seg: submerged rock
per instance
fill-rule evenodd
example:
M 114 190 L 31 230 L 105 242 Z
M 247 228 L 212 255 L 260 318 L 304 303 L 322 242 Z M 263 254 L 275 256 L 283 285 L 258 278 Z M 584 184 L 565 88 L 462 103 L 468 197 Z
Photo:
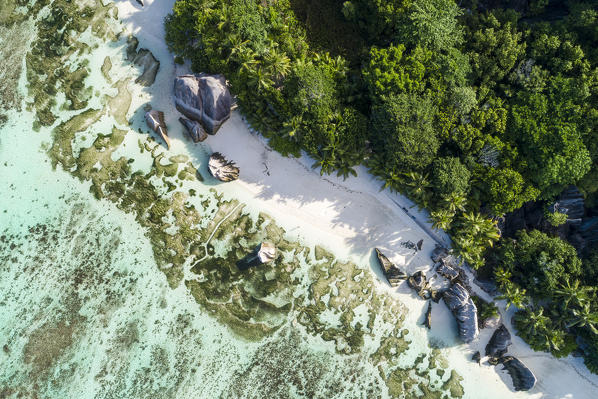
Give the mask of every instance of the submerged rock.
M 408 285 L 417 292 L 419 296 L 425 299 L 429 296 L 427 279 L 425 275 L 422 271 L 418 271 L 407 279 Z
M 468 343 L 472 341 L 477 337 L 479 333 L 477 313 L 477 309 L 467 290 L 460 283 L 455 283 L 443 293 L 443 300 L 456 318 L 459 329 L 459 335 L 462 341 Z
M 261 262 L 264 263 L 270 262 L 276 258 L 276 247 L 272 244 L 268 242 L 263 242 L 260 246 L 258 252 L 258 257 Z
M 148 126 L 162 138 L 165 142 L 168 148 L 170 148 L 170 141 L 169 139 L 166 125 L 164 121 L 164 116 L 163 112 L 155 110 L 151 110 L 145 113 L 145 118 L 146 122 Z
M 138 39 L 132 36 L 128 39 L 127 46 L 127 59 L 136 65 L 143 68 L 143 72 L 135 81 L 135 82 L 147 87 L 152 85 L 155 81 L 160 65 L 160 63 L 148 49 L 141 49 L 137 52 Z
M 417 242 L 416 247 L 417 245 L 417 249 L 419 252 L 422 248 L 424 240 L 422 239 L 421 239 Z
M 241 270 L 245 270 L 251 267 L 261 265 L 273 261 L 276 257 L 277 252 L 276 247 L 272 244 L 268 242 L 263 242 L 258 246 L 249 254 L 242 259 L 237 262 L 237 267 Z
M 203 141 L 207 138 L 207 134 L 203 128 L 200 123 L 181 117 L 180 116 L 179 121 L 185 128 L 187 132 L 191 138 L 195 143 Z
M 211 155 L 208 165 L 208 168 L 213 177 L 221 181 L 225 182 L 229 182 L 238 179 L 239 175 L 239 168 L 231 161 L 227 161 L 221 153 L 216 152 Z
M 190 119 L 201 123 L 208 134 L 215 134 L 224 122 L 229 119 L 231 111 L 232 98 L 223 75 L 210 75 L 202 73 L 193 75 L 185 75 L 175 78 L 174 87 L 174 91 L 175 103 L 177 110 Z
M 503 365 L 510 375 L 512 379 L 514 387 L 516 391 L 526 391 L 532 389 L 535 385 L 537 380 L 534 374 L 518 359 L 512 356 L 504 356 L 500 361 Z
M 428 307 L 426 312 L 424 320 L 423 325 L 429 329 L 431 329 L 431 317 L 432 307 L 432 303 L 430 300 L 428 303 Z
M 481 360 L 481 355 L 479 351 L 477 351 L 472 357 L 472 361 L 474 361 L 478 363 L 479 365 Z
M 485 348 L 485 355 L 494 358 L 500 358 L 506 354 L 509 345 L 511 345 L 511 334 L 505 326 L 501 324 L 499 328 L 494 332 L 490 340 Z
M 393 288 L 399 285 L 401 281 L 407 279 L 407 274 L 402 271 L 395 265 L 383 254 L 382 254 L 378 248 L 375 248 L 376 254 L 379 262 L 382 268 L 382 270 L 389 283 Z

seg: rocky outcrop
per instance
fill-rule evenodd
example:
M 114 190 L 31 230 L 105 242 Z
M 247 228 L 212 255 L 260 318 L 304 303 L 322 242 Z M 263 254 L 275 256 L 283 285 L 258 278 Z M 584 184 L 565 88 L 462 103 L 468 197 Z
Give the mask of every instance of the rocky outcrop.
M 185 75 L 175 78 L 174 89 L 175 104 L 178 111 L 184 115 L 189 119 L 201 123 L 205 130 L 209 134 L 215 134 L 224 122 L 229 119 L 231 111 L 232 98 L 223 75 L 210 75 L 202 73 L 194 75 Z
M 266 242 L 262 242 L 259 248 L 257 256 L 261 263 L 267 263 L 273 261 L 276 257 L 276 252 L 277 254 L 276 248 L 272 243 Z
M 271 243 L 267 242 L 263 242 L 258 246 L 249 254 L 237 262 L 237 267 L 241 270 L 245 270 L 251 267 L 260 265 L 271 262 L 276 259 L 277 252 L 275 246 Z
M 402 271 L 395 265 L 377 248 L 375 248 L 376 255 L 381 267 L 384 274 L 387 280 L 392 287 L 395 287 L 399 285 L 401 281 L 407 279 L 407 274 Z
M 133 35 L 128 39 L 127 46 L 127 59 L 134 64 L 143 68 L 143 72 L 135 81 L 135 82 L 147 87 L 151 86 L 155 81 L 160 65 L 160 63 L 148 49 L 141 49 L 137 51 L 138 41 Z
M 185 128 L 188 134 L 195 143 L 203 141 L 207 138 L 207 134 L 203 128 L 200 123 L 181 117 L 180 116 L 179 121 Z
M 477 337 L 479 333 L 477 313 L 477 309 L 467 290 L 460 284 L 457 283 L 453 285 L 443 293 L 443 300 L 456 318 L 459 330 L 459 336 L 463 342 L 468 343 L 472 341 Z
M 433 302 L 429 301 L 423 324 L 423 325 L 429 329 L 431 329 L 431 317 L 432 307 L 432 303 Z
M 512 356 L 506 356 L 501 358 L 500 362 L 511 376 L 515 390 L 518 391 L 527 391 L 531 389 L 535 386 L 537 380 L 535 376 L 521 361 L 516 358 Z
M 449 250 L 447 248 L 437 245 L 436 246 L 431 255 L 431 258 L 434 263 L 436 263 L 440 262 L 450 254 Z
M 225 182 L 229 182 L 238 179 L 239 175 L 239 169 L 234 162 L 226 160 L 223 155 L 218 152 L 214 152 L 211 156 L 208 163 L 208 168 L 213 177 L 221 181 Z
M 419 271 L 407 278 L 408 285 L 417 292 L 419 296 L 425 299 L 428 299 L 429 295 L 428 291 L 429 287 L 425 274 L 421 271 Z
M 598 244 L 598 216 L 593 216 L 595 217 L 584 218 L 579 228 L 580 234 L 583 240 L 583 245 L 584 247 L 588 245 L 594 245 Z
M 148 126 L 162 138 L 165 142 L 168 148 L 170 148 L 170 141 L 169 139 L 166 125 L 164 121 L 164 116 L 163 112 L 155 110 L 150 110 L 145 113 L 145 119 Z
M 485 348 L 485 355 L 494 358 L 500 358 L 506 354 L 508 348 L 511 344 L 511 335 L 508 330 L 505 326 L 501 324 L 499 328 L 494 332 L 490 340 Z
M 583 196 L 576 186 L 569 186 L 559 195 L 559 199 L 551 207 L 551 211 L 567 214 L 567 218 L 569 222 L 581 221 L 585 213 L 584 202 Z

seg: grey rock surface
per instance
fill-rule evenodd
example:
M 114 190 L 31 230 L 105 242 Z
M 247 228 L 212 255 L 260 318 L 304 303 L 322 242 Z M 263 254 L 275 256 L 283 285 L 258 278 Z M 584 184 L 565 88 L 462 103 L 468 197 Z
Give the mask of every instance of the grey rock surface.
M 208 168 L 213 177 L 221 181 L 225 182 L 229 182 L 238 179 L 239 175 L 239 168 L 231 161 L 227 161 L 221 153 L 216 152 L 211 155 L 208 164 Z
M 501 324 L 499 328 L 494 332 L 491 338 L 485 348 L 485 355 L 494 358 L 499 358 L 505 355 L 508 349 L 511 344 L 511 335 L 508 330 L 505 326 Z
M 443 293 L 443 300 L 456 318 L 459 330 L 459 336 L 463 342 L 468 343 L 474 340 L 479 334 L 477 311 L 477 309 L 467 290 L 460 283 L 455 283 Z
M 184 115 L 189 119 L 201 123 L 208 134 L 215 134 L 225 121 L 229 119 L 231 111 L 232 98 L 223 75 L 210 75 L 203 73 L 193 75 L 185 75 L 175 78 L 174 89 L 175 104 L 178 111 Z
M 512 379 L 514 387 L 516 391 L 527 391 L 533 388 L 536 384 L 537 380 L 534 374 L 518 359 L 512 356 L 505 356 L 500 361 L 504 367 L 510 375 Z
M 143 68 L 142 74 L 135 80 L 135 82 L 147 87 L 151 86 L 155 81 L 160 65 L 160 63 L 149 50 L 145 49 L 136 50 L 139 44 L 138 39 L 133 36 L 130 36 L 127 42 L 127 60 L 138 66 Z
M 203 141 L 207 138 L 207 134 L 199 122 L 194 121 L 181 117 L 180 116 L 179 121 L 184 127 L 186 131 L 191 138 L 195 143 Z
M 395 265 L 377 248 L 375 248 L 376 255 L 383 272 L 387 280 L 392 287 L 399 286 L 400 282 L 404 280 L 408 277 L 406 273 L 402 271 Z
M 170 142 L 166 125 L 164 121 L 164 116 L 163 112 L 155 110 L 151 110 L 145 113 L 145 119 L 148 126 L 162 138 L 165 142 L 168 148 L 170 148 Z

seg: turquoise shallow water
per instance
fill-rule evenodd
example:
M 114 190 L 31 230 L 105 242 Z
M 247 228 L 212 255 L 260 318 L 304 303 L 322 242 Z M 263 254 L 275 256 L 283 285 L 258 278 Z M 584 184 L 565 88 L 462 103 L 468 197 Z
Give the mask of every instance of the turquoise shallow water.
M 83 398 L 370 398 L 386 397 L 465 398 L 502 398 L 511 393 L 494 374 L 499 388 L 479 394 L 478 385 L 489 381 L 472 372 L 464 355 L 455 350 L 454 334 L 445 340 L 429 336 L 418 324 L 417 309 L 409 309 L 375 282 L 368 256 L 350 260 L 338 259 L 332 251 L 296 240 L 297 235 L 309 235 L 309 225 L 291 237 L 276 223 L 259 200 L 242 200 L 223 190 L 206 174 L 206 148 L 199 145 L 194 153 L 168 151 L 147 132 L 143 122 L 143 104 L 155 101 L 152 90 L 133 83 L 140 72 L 125 60 L 126 37 L 113 9 L 90 0 L 88 10 L 75 12 L 69 2 L 56 0 L 24 17 L 28 10 L 7 6 L 0 13 L 0 38 L 12 44 L 0 49 L 0 114 L 5 115 L 0 130 L 0 347 L 0 397 Z M 40 21 L 53 20 L 64 14 L 72 21 L 82 17 L 81 32 L 73 31 L 41 52 L 31 49 L 39 40 Z M 241 274 L 233 264 L 264 238 L 277 244 L 281 256 L 274 263 Z M 50 87 L 43 86 L 51 76 L 42 66 L 68 65 L 68 74 L 84 69 L 87 75 L 78 88 L 76 73 Z M 47 109 L 56 117 L 43 128 L 35 124 Z M 121 36 L 102 33 L 106 27 Z M 18 16 L 9 24 L 5 15 Z

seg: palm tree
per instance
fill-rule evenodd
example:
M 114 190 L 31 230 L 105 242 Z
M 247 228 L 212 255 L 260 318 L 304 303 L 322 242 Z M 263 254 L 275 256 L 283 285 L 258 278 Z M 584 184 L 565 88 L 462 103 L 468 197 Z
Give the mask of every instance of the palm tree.
M 398 173 L 393 170 L 389 172 L 386 176 L 384 185 L 381 189 L 388 188 L 392 191 L 398 191 L 404 184 L 403 174 Z M 374 172 L 378 175 L 382 175 L 384 171 L 383 166 L 378 173 Z M 372 167 L 372 169 L 378 169 L 376 164 L 376 167 Z
M 502 267 L 497 267 L 494 271 L 494 277 L 501 287 L 505 286 L 506 285 L 511 282 L 510 280 L 512 276 L 512 274 L 510 270 L 505 269 Z
M 518 330 L 528 336 L 535 336 L 544 332 L 547 328 L 551 320 L 547 316 L 543 315 L 544 309 L 540 307 L 537 309 L 527 309 L 516 312 L 513 320 Z
M 448 231 L 450 227 L 455 215 L 452 211 L 445 209 L 440 210 L 431 212 L 430 215 L 433 229 L 440 229 Z
M 442 195 L 442 201 L 449 211 L 450 211 L 454 214 L 460 211 L 465 211 L 465 207 L 467 203 L 467 198 L 464 194 L 456 192 L 446 195 Z
M 409 172 L 404 174 L 406 178 L 405 185 L 406 185 L 408 194 L 412 196 L 412 198 L 421 203 L 425 207 L 427 203 L 427 198 L 428 194 L 426 190 L 430 185 L 427 175 L 423 175 L 417 172 Z
M 590 307 L 590 303 L 586 302 L 581 309 L 573 309 L 571 313 L 573 315 L 566 327 L 569 328 L 576 326 L 581 327 L 586 327 L 594 334 L 598 334 L 598 313 L 593 312 Z
M 582 286 L 580 288 L 580 281 L 576 280 L 571 284 L 568 277 L 565 280 L 565 284 L 561 284 L 560 288 L 553 291 L 556 297 L 562 300 L 561 304 L 564 309 L 568 308 L 569 303 L 573 302 L 576 306 L 581 307 L 590 300 L 590 295 L 595 289 L 594 287 Z
M 484 218 L 481 214 L 472 212 L 468 213 L 463 213 L 461 225 L 471 236 L 476 237 L 476 241 L 492 246 L 494 242 L 500 238 L 500 233 L 496 221 Z
M 526 295 L 526 290 L 521 288 L 509 281 L 508 283 L 503 286 L 504 293 L 496 298 L 499 299 L 506 299 L 507 301 L 506 310 L 512 305 L 516 306 L 518 308 L 524 308 L 525 304 L 529 302 L 529 299 Z M 539 309 L 540 315 L 543 313 L 543 309 L 541 308 Z
M 258 92 L 271 88 L 274 82 L 270 78 L 267 73 L 265 73 L 262 67 L 258 66 L 255 70 L 248 70 L 249 76 L 248 83 L 252 86 L 257 88 Z
M 266 65 L 268 66 L 269 72 L 273 77 L 274 75 L 275 80 L 279 81 L 286 77 L 290 71 L 291 67 L 291 62 L 288 56 L 284 52 L 280 52 L 274 48 L 270 48 L 272 49 L 265 55 L 264 60 Z

